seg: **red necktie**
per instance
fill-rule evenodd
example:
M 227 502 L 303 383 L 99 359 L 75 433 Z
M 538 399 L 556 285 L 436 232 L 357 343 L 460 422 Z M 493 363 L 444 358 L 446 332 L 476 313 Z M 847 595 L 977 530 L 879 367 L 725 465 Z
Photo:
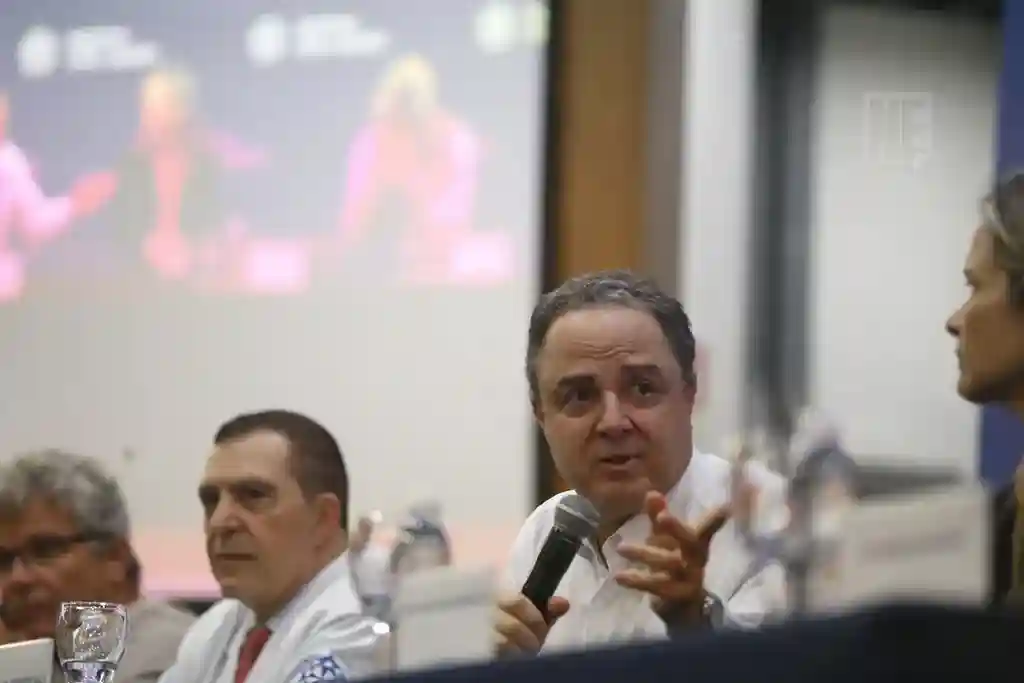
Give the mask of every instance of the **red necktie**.
M 252 628 L 248 633 L 239 651 L 239 657 L 234 679 L 235 683 L 244 683 L 247 677 L 267 642 L 271 634 L 270 630 L 264 626 Z

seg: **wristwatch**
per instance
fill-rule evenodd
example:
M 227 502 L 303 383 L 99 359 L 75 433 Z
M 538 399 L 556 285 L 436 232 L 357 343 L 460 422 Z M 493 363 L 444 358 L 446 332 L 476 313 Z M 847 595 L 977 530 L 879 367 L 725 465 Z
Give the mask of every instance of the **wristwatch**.
M 721 600 L 715 595 L 705 590 L 697 620 L 692 612 L 680 610 L 674 610 L 662 615 L 669 637 L 674 638 L 692 634 L 695 630 L 706 629 L 716 629 L 724 626 L 724 606 Z

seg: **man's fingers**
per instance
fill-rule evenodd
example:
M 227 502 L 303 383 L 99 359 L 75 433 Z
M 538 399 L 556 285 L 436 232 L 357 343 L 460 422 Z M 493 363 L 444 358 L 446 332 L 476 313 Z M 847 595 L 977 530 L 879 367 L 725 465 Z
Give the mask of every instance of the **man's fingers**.
M 498 637 L 497 649 L 501 652 L 517 651 L 528 652 L 538 652 L 541 646 L 541 638 L 530 630 L 527 626 L 507 613 L 499 611 L 495 624 L 495 631 Z
M 493 629 L 497 640 L 496 646 L 499 653 L 507 653 L 516 651 L 532 653 L 539 651 L 546 637 L 551 624 L 564 615 L 569 609 L 568 601 L 560 597 L 552 597 L 547 606 L 547 622 L 539 609 L 521 594 L 503 599 L 499 601 Z
M 548 626 L 552 625 L 556 620 L 566 614 L 569 609 L 569 602 L 564 598 L 555 596 L 548 602 Z
M 547 624 L 541 612 L 523 595 L 518 595 L 498 601 L 499 610 L 521 623 L 534 634 L 543 634 L 547 628 Z
M 616 550 L 621 556 L 631 561 L 641 563 L 653 570 L 665 572 L 672 575 L 678 575 L 685 571 L 685 564 L 678 549 L 669 549 L 657 547 L 650 545 L 622 545 Z
M 548 625 L 540 611 L 524 596 L 520 594 L 499 600 L 494 625 L 498 651 L 505 654 L 511 651 L 538 652 L 547 633 Z M 549 605 L 549 610 L 553 610 L 556 616 L 561 616 L 568 608 L 568 603 L 561 599 L 553 599 Z
M 655 519 L 667 509 L 667 501 L 664 495 L 656 491 L 650 491 L 645 495 L 644 508 L 645 512 L 653 523 Z
M 707 546 L 716 533 L 728 522 L 731 517 L 731 508 L 727 505 L 723 505 L 715 510 L 705 518 L 697 528 L 696 534 L 704 546 Z
M 664 572 L 651 572 L 630 569 L 619 572 L 615 575 L 616 582 L 625 587 L 649 593 L 667 602 L 687 602 L 694 599 L 703 592 L 702 581 L 696 576 L 691 580 L 682 581 Z
M 691 555 L 700 550 L 699 543 L 699 538 L 696 532 L 665 509 L 653 522 L 652 537 L 667 536 L 674 540 L 676 545 L 683 551 L 684 555 Z

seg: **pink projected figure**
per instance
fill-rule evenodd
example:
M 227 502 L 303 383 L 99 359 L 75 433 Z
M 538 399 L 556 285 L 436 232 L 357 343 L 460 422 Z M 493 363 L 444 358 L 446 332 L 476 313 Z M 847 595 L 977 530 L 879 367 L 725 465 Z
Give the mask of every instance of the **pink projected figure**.
M 458 250 L 472 230 L 482 149 L 481 141 L 468 124 L 443 108 L 438 97 L 437 76 L 432 66 L 421 56 L 408 55 L 391 64 L 380 83 L 372 102 L 370 120 L 357 132 L 349 152 L 339 230 L 340 247 L 346 251 L 375 230 L 386 231 L 393 226 L 401 236 L 398 251 L 404 278 L 416 281 L 435 281 L 449 278 Z
M 0 90 L 0 302 L 17 299 L 22 293 L 25 283 L 26 253 L 58 235 L 76 218 L 86 215 L 96 210 L 112 191 L 109 180 L 100 174 L 87 175 L 77 182 L 68 196 L 48 197 L 39 185 L 26 155 L 7 134 L 10 117 L 10 97 L 5 91 Z

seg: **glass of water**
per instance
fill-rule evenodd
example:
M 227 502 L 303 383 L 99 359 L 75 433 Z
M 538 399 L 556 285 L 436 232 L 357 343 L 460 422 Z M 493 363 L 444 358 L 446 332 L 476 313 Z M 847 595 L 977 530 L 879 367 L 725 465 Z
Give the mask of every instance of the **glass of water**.
M 119 604 L 99 602 L 67 602 L 62 604 L 56 625 L 55 644 L 59 661 L 68 683 L 110 683 L 125 650 L 125 644 L 128 632 L 128 621 L 126 608 Z

